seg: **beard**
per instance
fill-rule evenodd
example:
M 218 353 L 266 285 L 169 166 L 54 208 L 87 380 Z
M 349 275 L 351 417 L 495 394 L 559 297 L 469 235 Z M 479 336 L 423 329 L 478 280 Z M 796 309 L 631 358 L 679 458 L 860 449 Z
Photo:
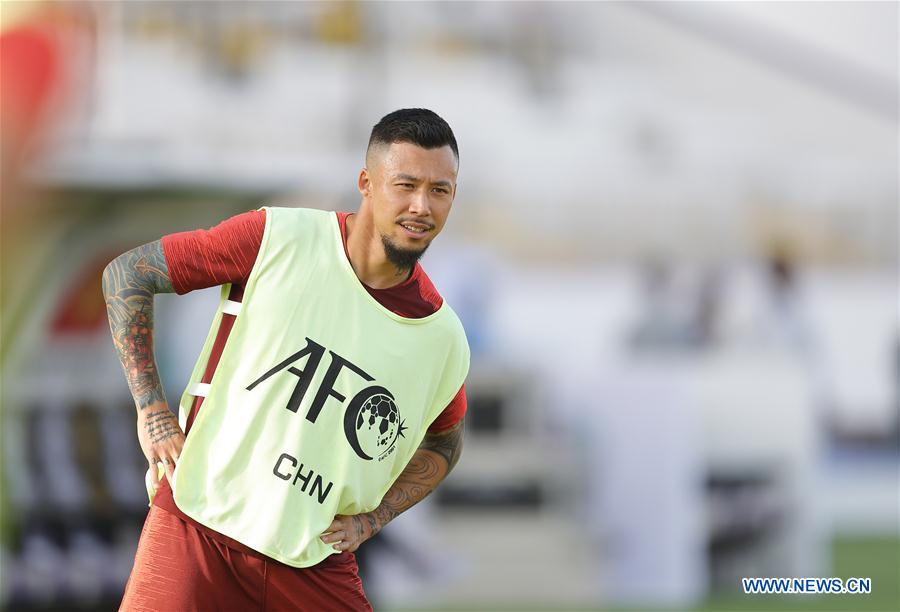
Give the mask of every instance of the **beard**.
M 412 269 L 428 248 L 428 245 L 419 250 L 407 249 L 398 248 L 387 236 L 381 235 L 382 242 L 388 261 L 401 271 L 408 271 Z

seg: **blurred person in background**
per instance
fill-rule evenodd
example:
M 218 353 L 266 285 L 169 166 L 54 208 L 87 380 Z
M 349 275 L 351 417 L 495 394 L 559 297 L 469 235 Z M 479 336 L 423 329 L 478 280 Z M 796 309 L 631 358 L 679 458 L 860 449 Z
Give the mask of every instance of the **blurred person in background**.
M 387 115 L 373 128 L 358 185 L 362 198 L 357 214 L 268 207 L 234 217 L 211 229 L 169 235 L 119 256 L 104 270 L 103 283 L 112 334 L 138 413 L 138 437 L 149 466 L 148 487 L 152 500 L 122 604 L 122 609 L 371 609 L 358 576 L 354 551 L 392 519 L 428 495 L 454 467 L 461 453 L 469 350 L 462 326 L 417 261 L 444 226 L 456 193 L 459 151 L 450 125 L 430 110 L 406 108 Z M 180 420 L 169 410 L 153 353 L 153 295 L 184 292 L 222 284 L 221 305 L 181 403 Z
M 809 321 L 800 285 L 798 267 L 795 258 L 785 244 L 775 244 L 769 248 L 764 260 L 766 279 L 767 308 L 760 332 L 765 340 L 783 345 L 785 349 L 795 353 L 799 356 L 813 356 L 817 353 L 814 334 Z

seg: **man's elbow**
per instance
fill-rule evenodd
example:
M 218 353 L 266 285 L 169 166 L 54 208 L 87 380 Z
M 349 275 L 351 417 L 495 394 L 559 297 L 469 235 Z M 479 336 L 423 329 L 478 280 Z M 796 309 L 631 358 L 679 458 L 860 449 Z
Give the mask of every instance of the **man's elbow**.
M 121 255 L 108 263 L 102 272 L 101 281 L 102 292 L 104 297 L 107 301 L 116 294 L 119 284 L 116 279 L 121 276 L 122 262 L 123 255 Z

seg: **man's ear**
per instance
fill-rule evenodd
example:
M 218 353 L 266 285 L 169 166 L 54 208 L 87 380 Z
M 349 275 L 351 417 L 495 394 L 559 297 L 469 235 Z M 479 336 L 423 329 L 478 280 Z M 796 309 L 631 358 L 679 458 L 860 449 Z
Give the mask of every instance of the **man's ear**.
M 358 179 L 358 189 L 360 193 L 363 197 L 369 197 L 371 193 L 372 186 L 370 176 L 367 168 L 363 168 L 360 172 Z

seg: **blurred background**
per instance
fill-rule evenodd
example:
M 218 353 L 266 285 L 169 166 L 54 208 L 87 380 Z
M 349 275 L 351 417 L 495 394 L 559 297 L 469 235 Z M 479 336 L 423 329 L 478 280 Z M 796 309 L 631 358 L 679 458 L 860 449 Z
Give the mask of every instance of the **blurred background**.
M 392 109 L 431 107 L 452 124 L 461 148 L 460 187 L 449 223 L 423 264 L 465 324 L 473 351 L 465 454 L 453 474 L 433 496 L 396 521 L 363 550 L 362 577 L 377 610 L 697 609 L 702 610 L 897 610 L 900 606 L 900 335 L 898 331 L 898 3 L 714 3 L 38 2 L 2 2 L 2 515 L 0 605 L 11 610 L 106 610 L 118 605 L 147 507 L 133 405 L 109 339 L 99 275 L 110 258 L 139 244 L 268 204 L 355 211 L 355 183 L 371 126 Z M 170 402 L 179 396 L 207 331 L 219 294 L 214 290 L 157 298 L 157 354 Z M 871 577 L 871 596 L 777 597 L 741 595 L 741 576 Z

